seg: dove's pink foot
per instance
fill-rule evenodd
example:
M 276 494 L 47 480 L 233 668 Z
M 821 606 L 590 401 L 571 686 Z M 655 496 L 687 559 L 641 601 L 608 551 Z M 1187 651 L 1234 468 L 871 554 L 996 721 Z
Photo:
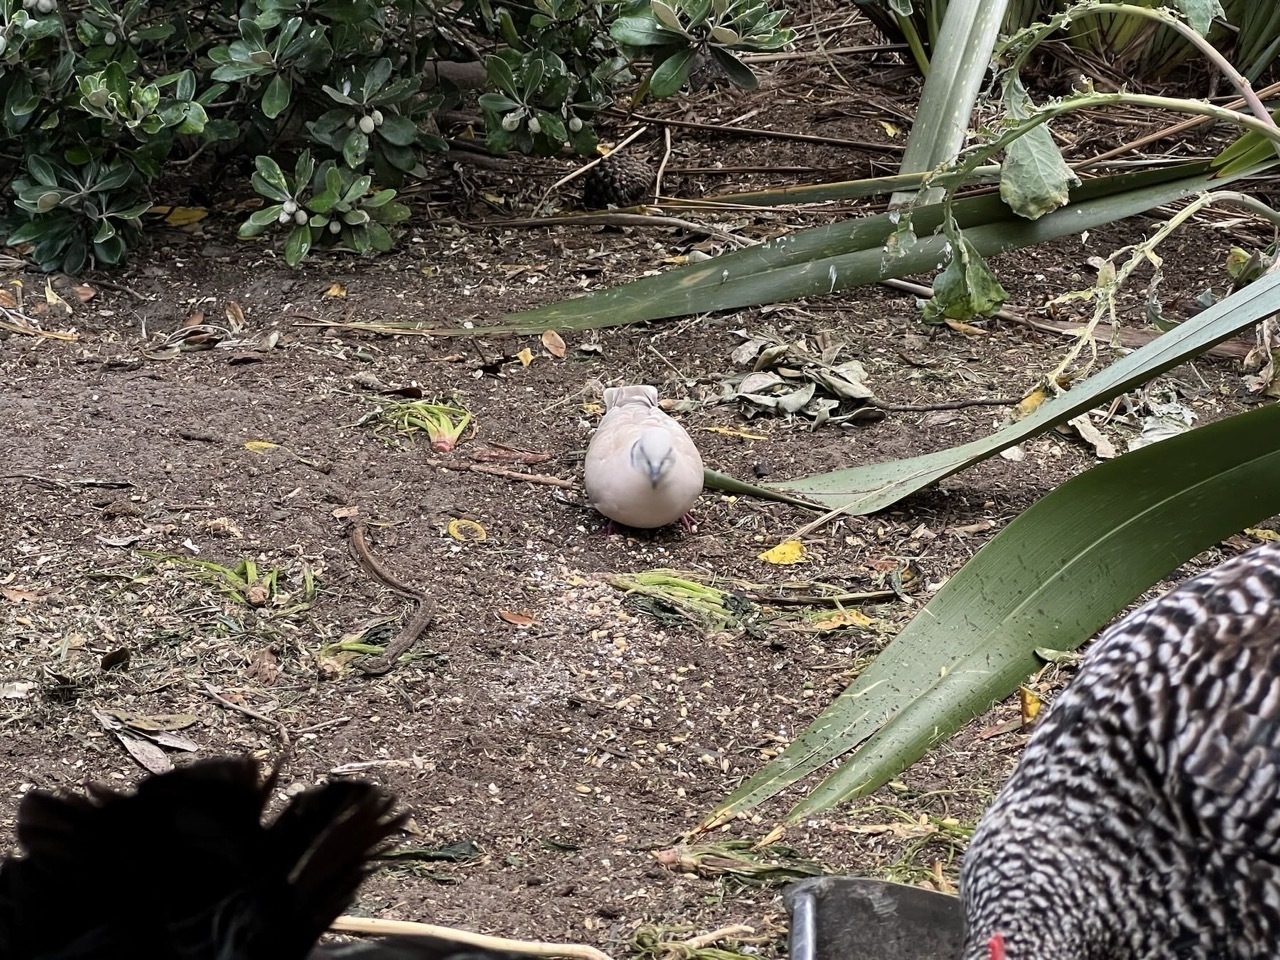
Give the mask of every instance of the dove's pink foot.
M 696 527 L 697 523 L 697 519 L 692 512 L 687 512 L 680 517 L 680 523 L 683 530 L 687 533 L 691 533 Z

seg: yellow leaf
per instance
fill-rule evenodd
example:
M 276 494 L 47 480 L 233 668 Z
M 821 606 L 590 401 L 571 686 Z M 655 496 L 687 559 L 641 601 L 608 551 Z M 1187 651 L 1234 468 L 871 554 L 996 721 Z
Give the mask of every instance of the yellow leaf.
M 455 540 L 466 542 L 484 542 L 487 538 L 487 533 L 484 527 L 478 522 L 466 519 L 454 519 L 449 522 L 447 529 L 448 534 Z
M 347 297 L 347 290 L 343 284 L 335 282 L 322 294 L 322 299 L 340 299 Z
M 1040 711 L 1042 703 L 1040 696 L 1027 686 L 1023 685 L 1019 687 L 1019 697 L 1023 724 L 1028 724 L 1035 720 Z
M 849 626 L 868 627 L 874 623 L 873 619 L 855 610 L 840 610 L 814 622 L 813 627 L 822 631 L 829 631 Z
M 521 350 L 516 356 L 523 366 L 527 367 L 532 362 L 533 354 L 531 350 L 526 347 Z
M 172 207 L 164 219 L 165 223 L 177 227 L 189 225 L 205 219 L 208 215 L 208 209 L 201 207 Z
M 886 134 L 892 138 L 897 138 L 901 132 L 900 128 L 896 125 L 887 121 L 881 120 L 879 122 Z
M 787 540 L 758 555 L 758 559 L 777 565 L 789 565 L 799 563 L 804 559 L 805 551 L 803 544 L 798 540 Z
M 1012 418 L 1015 422 L 1023 419 L 1035 412 L 1045 401 L 1053 397 L 1046 384 L 1042 382 L 1023 397 L 1014 408 Z
M 715 433 L 723 435 L 752 440 L 768 440 L 768 436 L 751 433 L 726 427 L 719 427 L 714 426 L 700 428 L 702 431 Z
M 258 440 L 251 440 L 244 443 L 245 449 L 257 453 L 262 453 L 272 449 L 277 449 L 279 445 L 273 442 Z
M 959 333 L 970 336 L 987 336 L 986 331 L 973 325 L 948 318 L 944 318 L 947 326 Z
M 72 308 L 61 296 L 54 291 L 51 284 L 51 280 L 46 279 L 45 297 L 46 303 L 51 306 L 61 306 L 69 316 L 72 312 Z

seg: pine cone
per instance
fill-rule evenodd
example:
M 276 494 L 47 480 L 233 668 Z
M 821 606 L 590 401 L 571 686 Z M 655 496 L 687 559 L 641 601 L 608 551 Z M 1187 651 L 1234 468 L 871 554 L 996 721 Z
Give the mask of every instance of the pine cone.
M 653 183 L 653 171 L 645 159 L 625 154 L 611 154 L 604 158 L 583 177 L 583 204 L 590 209 L 602 209 L 608 206 L 627 207 L 636 205 L 644 201 Z

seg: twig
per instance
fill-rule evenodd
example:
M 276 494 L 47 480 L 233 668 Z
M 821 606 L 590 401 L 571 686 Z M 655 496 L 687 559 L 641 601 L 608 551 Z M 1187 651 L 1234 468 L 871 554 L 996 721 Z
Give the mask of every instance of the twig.
M 681 941 L 676 944 L 683 951 L 693 951 L 700 950 L 722 940 L 755 934 L 755 928 L 742 924 L 733 924 Z
M 993 313 L 994 317 L 1021 325 L 1039 332 L 1074 338 L 1078 337 L 1081 324 L 1077 322 L 1067 323 L 1039 319 L 1018 311 L 1002 308 Z M 1115 338 L 1122 346 L 1133 349 L 1140 348 L 1158 337 L 1159 333 L 1150 334 L 1146 331 L 1120 327 L 1117 331 L 1109 324 L 1101 324 L 1097 332 L 1108 334 L 1107 340 Z M 1222 359 L 1242 360 L 1251 348 L 1235 341 L 1227 341 L 1204 351 L 1204 355 Z M 922 298 L 929 298 L 934 295 L 931 287 L 899 279 L 887 279 L 879 282 L 884 286 L 910 293 Z M 812 305 L 809 309 L 823 309 Z
M 417 922 L 343 916 L 336 919 L 330 928 L 333 932 L 377 935 L 381 936 L 396 935 L 434 937 L 483 949 L 540 957 L 569 958 L 573 960 L 611 960 L 609 955 L 593 947 L 582 944 L 560 944 L 532 941 L 525 941 L 485 935 L 458 929 Z
M 652 189 L 652 195 L 656 197 L 661 195 L 661 190 L 663 178 L 671 156 L 672 150 L 670 127 L 663 127 L 664 152 L 657 171 Z
M 386 586 L 416 602 L 416 609 L 380 656 L 358 663 L 357 667 L 366 674 L 377 676 L 389 672 L 403 654 L 411 648 L 432 620 L 434 613 L 434 603 L 426 594 L 404 584 L 382 565 L 371 552 L 366 539 L 366 525 L 361 522 L 354 525 L 351 532 L 350 545 L 354 556 L 366 570 Z
M 350 722 L 352 718 L 348 716 L 342 716 L 319 722 L 297 730 L 296 733 L 300 735 L 316 732 L 329 727 L 336 726 Z
M 277 769 L 282 766 L 285 758 L 291 753 L 292 743 L 288 730 L 282 722 L 259 712 L 242 704 L 238 704 L 227 699 L 217 692 L 212 685 L 205 683 L 204 692 L 223 706 L 231 710 L 245 715 L 251 718 L 275 727 L 281 742 L 281 753 L 276 765 Z
M 1162 128 L 1154 132 L 1082 161 L 1071 165 L 1074 170 L 1083 170 L 1123 154 L 1140 149 L 1165 138 L 1177 135 L 1209 122 L 1211 118 L 1203 116 L 1195 116 Z M 1268 86 L 1257 92 L 1259 97 L 1268 97 L 1280 91 L 1280 82 Z M 1246 104 L 1242 98 L 1235 98 L 1225 105 L 1227 109 L 1237 109 Z
M 595 225 L 606 225 L 667 228 L 681 227 L 692 232 L 708 234 L 740 246 L 748 246 L 754 243 L 710 225 L 664 215 L 655 215 L 615 212 L 610 212 L 504 220 L 482 220 L 469 223 L 459 222 L 463 226 L 471 228 L 497 228 Z
M 572 481 L 548 475 L 526 473 L 488 464 L 466 463 L 451 463 L 432 459 L 429 464 L 436 467 L 460 472 L 473 472 L 492 475 L 506 479 L 536 483 L 567 489 L 573 489 L 578 485 Z
M 759 128 L 731 127 L 720 125 L 661 118 L 654 116 L 635 114 L 634 118 L 649 123 L 661 124 L 680 128 L 704 130 L 717 133 L 824 144 L 834 146 L 891 153 L 902 153 L 905 149 L 905 145 L 877 143 L 794 133 Z
M 870 406 L 889 412 L 928 412 L 944 410 L 955 410 L 975 406 L 1014 406 L 1020 402 L 1019 398 L 1000 398 L 975 398 L 941 402 L 929 404 L 891 404 L 872 397 L 865 402 Z
M 155 299 L 144 295 L 127 285 L 104 279 L 99 278 L 90 282 L 95 286 L 99 286 L 126 293 L 140 301 L 147 302 Z M 188 162 L 195 157 L 191 157 L 184 161 L 174 161 L 178 163 Z

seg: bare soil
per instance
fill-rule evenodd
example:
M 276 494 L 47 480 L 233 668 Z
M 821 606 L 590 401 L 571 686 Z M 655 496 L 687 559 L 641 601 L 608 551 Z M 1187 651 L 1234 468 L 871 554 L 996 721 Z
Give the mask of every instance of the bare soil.
M 682 230 L 590 225 L 506 226 L 571 167 L 568 161 L 515 159 L 501 169 L 449 163 L 411 191 L 415 214 L 394 255 L 368 261 L 321 251 L 292 271 L 268 247 L 234 240 L 248 185 L 234 181 L 193 227 L 153 226 L 150 245 L 123 274 L 76 280 L 6 269 L 47 336 L 0 333 L 0 719 L 0 816 L 7 828 L 25 790 L 135 781 L 143 772 L 94 712 L 189 716 L 196 757 L 248 750 L 267 762 L 279 755 L 282 725 L 294 747 L 283 779 L 289 790 L 333 776 L 366 776 L 393 788 L 415 817 L 404 843 L 422 858 L 393 860 L 364 889 L 357 912 L 537 939 L 586 941 L 622 955 L 645 924 L 698 932 L 743 922 L 759 934 L 738 939 L 767 954 L 784 948 L 778 882 L 751 883 L 715 867 L 667 866 L 657 857 L 818 714 L 938 587 L 1013 516 L 1097 459 L 1081 440 L 1055 431 L 1023 444 L 1021 461 L 997 457 L 875 516 L 837 519 L 807 536 L 804 565 L 779 568 L 757 558 L 812 517 L 794 507 L 707 492 L 694 529 L 605 535 L 576 485 L 602 385 L 647 381 L 675 400 L 707 401 L 730 373 L 741 331 L 844 342 L 881 400 L 900 405 L 1019 396 L 1053 368 L 1071 341 L 1003 320 L 969 333 L 923 326 L 911 296 L 880 287 L 784 306 L 582 334 L 566 332 L 567 356 L 553 358 L 536 337 L 387 335 L 328 322 L 457 327 L 659 270 L 694 248 L 717 253 L 717 241 Z M 841 82 L 820 58 L 766 64 L 759 92 L 707 91 L 650 112 L 707 126 L 674 128 L 665 193 L 683 197 L 892 171 L 908 127 L 916 81 L 884 55 L 838 55 Z M 1010 703 L 979 719 L 874 797 L 789 829 L 783 842 L 826 870 L 950 886 L 965 834 L 1018 757 L 1022 732 L 990 733 L 1018 712 Z M 946 448 L 989 433 L 1008 415 L 1000 405 L 890 413 L 878 422 L 816 429 L 706 403 L 681 415 L 711 467 L 748 480 L 776 480 Z M 789 621 L 714 632 L 628 599 L 606 577 L 657 568 L 715 573 L 767 586 L 794 579 L 881 590 L 904 572 L 919 574 L 917 590 L 863 607 L 871 626 L 817 631 Z M 994 260 L 1015 312 L 1092 282 L 1089 262 L 1147 234 L 1156 220 L 1141 218 Z M 354 521 L 365 520 L 379 561 L 435 603 L 435 619 L 405 660 L 381 677 L 331 646 L 356 635 L 386 643 L 408 611 L 405 600 L 372 578 L 347 547 Z M 365 422 L 378 382 L 457 402 L 475 414 L 475 428 L 451 454 Z M 1164 298 L 1222 284 L 1226 248 L 1262 236 L 1203 217 L 1165 247 Z M 1205 421 L 1249 404 L 1236 363 L 1205 358 L 1160 380 Z M 1059 132 L 1075 160 L 1160 127 L 1165 117 L 1084 118 Z M 758 239 L 877 206 L 726 215 L 719 224 Z M 761 838 L 801 793 L 796 790 L 712 835 L 712 842 Z M 257 607 L 218 571 L 248 560 L 275 586 Z M 742 116 L 740 126 L 865 142 L 870 148 L 724 133 L 712 127 Z M 198 312 L 224 328 L 243 311 L 243 330 L 163 348 Z M 1128 293 L 1122 323 L 1146 331 L 1141 282 Z M 869 40 L 865 24 L 826 41 L 831 47 Z M 540 475 L 534 483 L 472 468 L 477 465 Z M 1103 429 L 1122 447 L 1132 428 L 1114 420 Z M 1052 669 L 1037 681 L 1049 697 L 1062 678 Z

